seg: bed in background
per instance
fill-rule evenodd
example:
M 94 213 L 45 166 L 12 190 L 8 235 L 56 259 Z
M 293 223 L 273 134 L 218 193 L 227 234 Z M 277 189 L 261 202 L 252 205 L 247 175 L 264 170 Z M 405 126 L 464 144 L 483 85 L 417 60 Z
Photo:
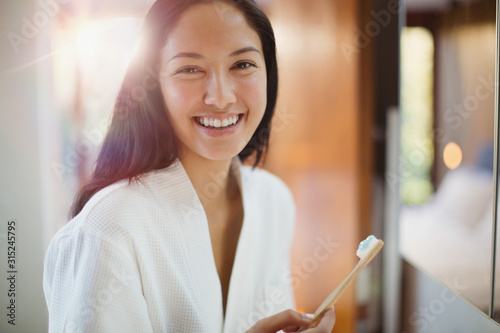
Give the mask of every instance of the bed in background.
M 462 166 L 456 169 L 448 171 L 434 196 L 426 204 L 418 206 L 406 206 L 401 208 L 400 217 L 400 250 L 406 260 L 455 290 L 480 309 L 487 312 L 490 306 L 491 288 L 492 208 L 493 179 L 491 169 L 472 166 Z M 500 285 L 500 274 L 496 274 L 497 285 Z

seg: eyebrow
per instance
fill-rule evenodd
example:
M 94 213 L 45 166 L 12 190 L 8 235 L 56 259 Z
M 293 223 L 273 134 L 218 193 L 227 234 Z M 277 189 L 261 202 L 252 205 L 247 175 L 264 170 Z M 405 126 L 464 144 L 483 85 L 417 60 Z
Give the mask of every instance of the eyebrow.
M 254 47 L 245 47 L 230 54 L 230 56 L 235 56 L 239 55 L 243 53 L 250 52 L 256 52 L 260 54 L 261 52 L 257 49 Z
M 189 58 L 200 59 L 205 58 L 201 54 L 189 52 L 182 52 L 177 54 L 169 60 L 169 62 L 176 58 L 185 57 Z M 246 47 L 233 52 L 230 55 L 230 57 L 237 56 L 244 53 L 249 52 L 256 52 L 260 54 L 261 52 L 257 49 L 254 47 L 249 46 L 251 47 Z

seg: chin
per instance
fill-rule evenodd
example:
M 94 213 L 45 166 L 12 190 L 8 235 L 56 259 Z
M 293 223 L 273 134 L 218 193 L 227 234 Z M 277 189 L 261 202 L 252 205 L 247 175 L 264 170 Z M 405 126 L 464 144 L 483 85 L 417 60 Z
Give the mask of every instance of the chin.
M 203 158 L 207 160 L 218 161 L 229 160 L 238 155 L 241 150 L 237 149 L 239 147 L 228 147 L 224 148 L 218 147 L 216 148 L 212 146 L 206 147 L 198 147 L 197 149 L 187 150 L 188 154 L 193 154 Z
M 221 161 L 230 160 L 239 154 L 237 153 L 231 153 L 227 152 L 221 153 L 223 152 L 220 153 L 203 155 L 203 157 L 209 160 L 216 161 Z

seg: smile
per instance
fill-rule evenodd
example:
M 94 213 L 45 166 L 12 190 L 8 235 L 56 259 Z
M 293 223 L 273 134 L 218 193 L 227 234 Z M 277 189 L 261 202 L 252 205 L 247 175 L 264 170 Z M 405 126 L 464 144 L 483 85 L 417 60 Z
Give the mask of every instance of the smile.
M 230 127 L 238 123 L 239 119 L 240 119 L 240 115 L 236 115 L 238 116 L 233 116 L 221 119 L 217 119 L 208 117 L 195 117 L 196 121 L 201 125 L 207 128 L 219 128 L 221 129 Z

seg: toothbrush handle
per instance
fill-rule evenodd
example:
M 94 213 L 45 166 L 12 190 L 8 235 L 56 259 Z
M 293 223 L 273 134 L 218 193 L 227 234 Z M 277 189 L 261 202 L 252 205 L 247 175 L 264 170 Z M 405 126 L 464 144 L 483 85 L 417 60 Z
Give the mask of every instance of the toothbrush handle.
M 346 278 L 342 282 L 323 302 L 318 308 L 314 314 L 314 318 L 312 322 L 306 326 L 302 326 L 297 332 L 301 332 L 307 329 L 315 326 L 321 319 L 324 313 L 328 310 L 334 305 L 349 286 L 354 280 L 362 269 L 365 267 L 368 262 L 364 260 L 360 260 L 354 268 Z
M 377 240 L 371 249 L 365 257 L 359 261 L 350 273 L 342 282 L 324 301 L 319 307 L 314 314 L 314 319 L 308 326 L 303 326 L 296 332 L 300 332 L 305 330 L 316 325 L 321 319 L 323 315 L 330 307 L 334 305 L 344 292 L 355 279 L 361 270 L 369 264 L 383 247 L 384 243 L 382 240 Z

